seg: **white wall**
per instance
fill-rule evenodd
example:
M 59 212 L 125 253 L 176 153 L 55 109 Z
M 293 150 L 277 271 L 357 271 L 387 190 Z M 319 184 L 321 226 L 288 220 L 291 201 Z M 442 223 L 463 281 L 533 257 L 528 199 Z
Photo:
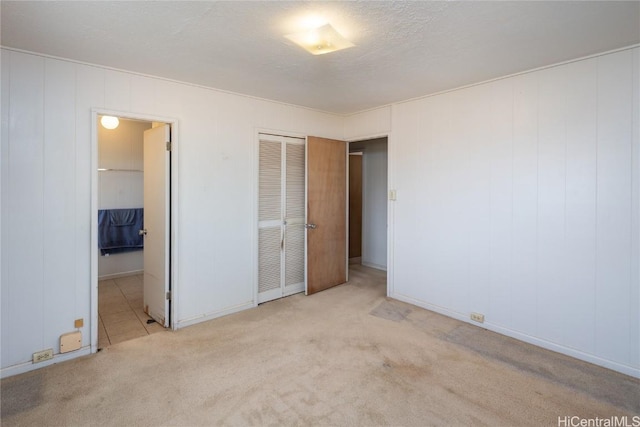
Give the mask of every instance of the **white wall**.
M 176 204 L 179 214 L 177 249 L 176 324 L 181 326 L 253 305 L 255 284 L 253 269 L 255 242 L 254 214 L 256 199 L 255 139 L 259 128 L 336 138 L 343 137 L 342 117 L 294 106 L 246 97 L 165 80 L 2 49 L 2 295 L 1 355 L 3 376 L 33 368 L 30 362 L 33 352 L 50 347 L 59 352 L 59 335 L 73 330 L 73 319 L 84 318 L 82 351 L 88 350 L 91 329 L 90 248 L 91 236 L 91 109 L 96 108 L 178 119 L 177 142 L 174 147 L 178 169 Z
M 391 106 L 390 119 L 371 121 L 370 132 L 377 131 L 380 121 L 391 122 L 390 151 L 392 173 L 390 188 L 397 188 L 397 200 L 393 205 L 392 284 L 391 296 L 467 321 L 471 311 L 485 314 L 484 327 L 636 376 L 640 376 L 639 189 L 640 185 L 639 100 L 639 48 L 634 48 Z M 356 122 L 360 133 L 368 133 L 363 117 L 351 116 L 346 120 Z
M 387 164 L 388 160 L 387 151 L 387 137 L 378 139 L 355 142 L 350 144 L 350 151 L 362 150 L 362 244 L 361 261 L 363 265 L 383 270 L 387 270 Z
M 253 260 L 255 245 L 255 139 L 258 128 L 352 140 L 389 134 L 389 182 L 399 198 L 392 204 L 389 277 L 392 296 L 465 320 L 472 310 L 486 314 L 485 327 L 640 377 L 640 233 L 639 52 L 636 48 L 354 115 L 344 118 L 301 108 L 108 69 L 2 50 L 2 172 L 2 228 L 1 341 L 2 376 L 30 368 L 31 353 L 47 347 L 58 351 L 58 336 L 73 329 L 73 319 L 84 318 L 83 346 L 88 347 L 90 329 L 91 107 L 178 118 L 178 195 L 177 324 L 181 326 L 254 304 Z
M 144 131 L 151 128 L 151 122 L 146 122 L 121 119 L 118 128 L 109 130 L 98 124 L 97 128 L 98 138 L 98 168 L 108 170 L 98 172 L 98 209 L 116 209 L 143 208 L 143 141 Z M 143 251 L 133 251 L 132 252 L 118 253 L 107 256 L 98 256 L 98 278 L 115 277 L 143 270 Z
M 367 139 L 386 136 L 391 130 L 391 105 L 382 107 L 347 116 L 344 122 L 344 139 L 352 141 Z

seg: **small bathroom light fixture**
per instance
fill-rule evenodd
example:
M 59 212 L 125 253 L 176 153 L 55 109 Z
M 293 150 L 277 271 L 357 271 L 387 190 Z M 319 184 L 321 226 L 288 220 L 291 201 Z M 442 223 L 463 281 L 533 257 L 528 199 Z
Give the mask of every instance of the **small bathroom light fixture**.
M 334 29 L 329 23 L 319 27 L 301 32 L 287 35 L 284 36 L 314 55 L 320 55 L 348 48 L 355 45 L 347 40 Z
M 117 128 L 119 124 L 119 120 L 117 117 L 111 116 L 102 116 L 100 121 L 103 127 L 111 130 Z

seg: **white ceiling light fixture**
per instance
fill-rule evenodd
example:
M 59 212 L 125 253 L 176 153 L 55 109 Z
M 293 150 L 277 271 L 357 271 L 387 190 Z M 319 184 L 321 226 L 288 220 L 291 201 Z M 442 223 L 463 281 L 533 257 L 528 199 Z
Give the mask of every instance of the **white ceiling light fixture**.
M 102 116 L 101 120 L 100 121 L 102 126 L 107 129 L 112 130 L 118 127 L 119 125 L 119 120 L 117 117 L 111 116 Z
M 333 52 L 355 46 L 353 43 L 346 39 L 341 35 L 328 23 L 319 27 L 284 36 L 314 55 L 319 55 Z

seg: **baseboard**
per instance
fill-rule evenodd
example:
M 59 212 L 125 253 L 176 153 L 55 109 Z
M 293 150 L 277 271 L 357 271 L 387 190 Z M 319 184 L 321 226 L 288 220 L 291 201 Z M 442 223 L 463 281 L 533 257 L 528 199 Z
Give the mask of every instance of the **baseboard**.
M 196 324 L 231 314 L 251 308 L 255 308 L 256 304 L 253 301 L 235 306 L 222 310 L 201 315 L 190 318 L 179 320 L 175 322 L 175 329 L 179 329 Z
M 630 366 L 606 359 L 587 353 L 538 338 L 494 324 L 487 322 L 480 324 L 470 321 L 468 313 L 461 313 L 401 294 L 393 293 L 390 297 L 461 321 L 482 328 L 534 345 L 584 361 L 628 375 L 636 378 L 640 378 L 640 368 Z
M 55 354 L 53 358 L 49 360 L 37 363 L 33 363 L 32 361 L 25 362 L 4 368 L 0 369 L 0 378 L 4 378 L 24 373 L 41 368 L 73 359 L 91 354 L 91 346 L 86 346 L 72 352 L 63 354 Z
M 125 277 L 136 275 L 144 274 L 144 270 L 135 270 L 133 271 L 123 272 L 119 273 L 107 274 L 108 275 L 99 276 L 98 279 L 99 281 L 103 280 L 107 280 Z
M 361 264 L 364 266 L 376 269 L 378 270 L 387 271 L 387 267 L 382 265 L 377 264 L 362 260 Z

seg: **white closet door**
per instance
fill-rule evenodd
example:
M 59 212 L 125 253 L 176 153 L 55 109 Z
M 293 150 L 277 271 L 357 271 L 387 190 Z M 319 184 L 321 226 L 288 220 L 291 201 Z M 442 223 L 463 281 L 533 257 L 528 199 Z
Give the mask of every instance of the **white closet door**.
M 305 140 L 303 139 L 261 134 L 259 144 L 258 243 L 258 303 L 263 302 L 304 291 L 304 261 L 305 235 L 304 231 L 305 215 Z
M 304 141 L 300 143 L 285 143 L 285 150 L 286 163 L 285 186 L 285 254 L 284 296 L 304 291 L 304 283 L 305 213 L 305 148 Z
M 281 143 L 277 141 L 261 141 L 259 150 L 259 222 L 258 243 L 259 247 L 258 262 L 259 266 L 258 275 L 258 283 L 259 295 L 272 294 L 280 292 L 281 284 L 281 267 L 282 213 L 282 200 L 281 196 L 282 190 L 282 152 Z

